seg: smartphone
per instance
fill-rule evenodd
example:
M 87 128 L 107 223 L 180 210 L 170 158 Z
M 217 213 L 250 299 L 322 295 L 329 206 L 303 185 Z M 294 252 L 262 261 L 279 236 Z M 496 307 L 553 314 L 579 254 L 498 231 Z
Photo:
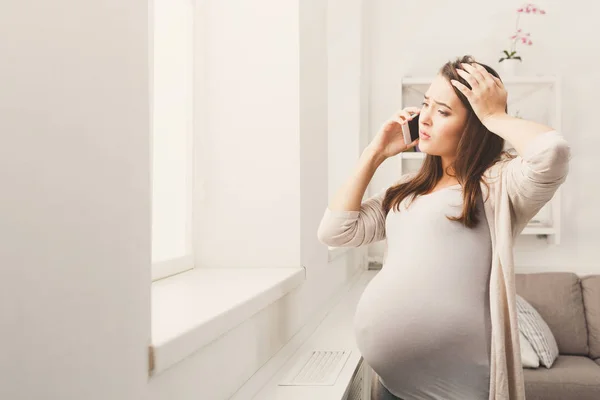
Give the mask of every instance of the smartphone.
M 406 144 L 408 145 L 418 138 L 419 138 L 419 115 L 417 112 L 410 121 L 406 124 L 402 125 L 403 136 Z

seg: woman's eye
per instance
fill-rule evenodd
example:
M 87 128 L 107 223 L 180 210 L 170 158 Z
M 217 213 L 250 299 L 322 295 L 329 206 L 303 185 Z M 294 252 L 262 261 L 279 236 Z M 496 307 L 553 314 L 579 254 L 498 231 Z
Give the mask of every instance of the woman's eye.
M 448 116 L 449 114 L 447 112 L 440 110 L 438 110 L 438 113 L 443 116 Z M 424 101 L 420 104 L 424 107 L 428 107 L 428 104 Z

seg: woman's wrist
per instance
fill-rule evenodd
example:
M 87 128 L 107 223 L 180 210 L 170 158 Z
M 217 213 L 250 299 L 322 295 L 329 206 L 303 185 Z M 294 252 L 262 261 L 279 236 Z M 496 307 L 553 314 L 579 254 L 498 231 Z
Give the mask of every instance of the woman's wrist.
M 515 119 L 513 117 L 503 112 L 504 113 L 499 113 L 491 115 L 481 120 L 482 124 L 490 131 L 500 136 L 500 131 L 501 131 L 500 127 L 502 123 L 508 120 Z
M 388 158 L 384 156 L 382 151 L 368 146 L 363 150 L 363 152 L 361 156 L 361 160 L 370 164 L 371 164 L 377 168 Z

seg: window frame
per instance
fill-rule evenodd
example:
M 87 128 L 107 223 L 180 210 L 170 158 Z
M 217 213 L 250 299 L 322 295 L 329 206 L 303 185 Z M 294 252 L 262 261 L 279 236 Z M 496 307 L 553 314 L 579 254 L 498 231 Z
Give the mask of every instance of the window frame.
M 196 128 L 196 112 L 197 108 L 196 101 L 197 96 L 196 71 L 198 58 L 197 53 L 197 7 L 193 1 L 187 0 L 189 9 L 192 14 L 190 24 L 191 37 L 188 50 L 192 50 L 190 56 L 192 61 L 190 79 L 192 87 L 190 97 L 190 103 L 186 108 L 191 111 L 190 126 L 186 133 L 186 211 L 185 224 L 186 236 L 185 241 L 186 255 L 156 262 L 152 261 L 151 253 L 151 275 L 152 281 L 158 280 L 187 271 L 195 268 L 195 255 L 194 246 L 195 240 L 194 217 L 194 205 L 197 173 L 195 144 Z M 156 0 L 153 0 L 149 16 L 151 29 L 149 33 L 149 39 L 150 45 L 148 50 L 150 75 L 150 113 L 151 117 L 150 124 L 150 142 L 151 146 L 150 163 L 151 206 L 154 202 L 153 191 L 154 128 L 154 75 L 155 43 L 156 35 L 155 28 Z M 153 236 L 152 223 L 150 235 Z

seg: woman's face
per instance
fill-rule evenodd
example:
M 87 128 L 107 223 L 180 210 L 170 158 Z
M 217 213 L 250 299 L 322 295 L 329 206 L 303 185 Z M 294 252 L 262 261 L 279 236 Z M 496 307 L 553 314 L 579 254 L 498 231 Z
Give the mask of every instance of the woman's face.
M 464 129 L 467 118 L 467 110 L 454 91 L 453 87 L 447 79 L 438 74 L 430 86 L 425 95 L 421 111 L 419 117 L 420 140 L 418 146 L 421 151 L 428 154 L 449 157 L 455 157 L 459 141 Z

